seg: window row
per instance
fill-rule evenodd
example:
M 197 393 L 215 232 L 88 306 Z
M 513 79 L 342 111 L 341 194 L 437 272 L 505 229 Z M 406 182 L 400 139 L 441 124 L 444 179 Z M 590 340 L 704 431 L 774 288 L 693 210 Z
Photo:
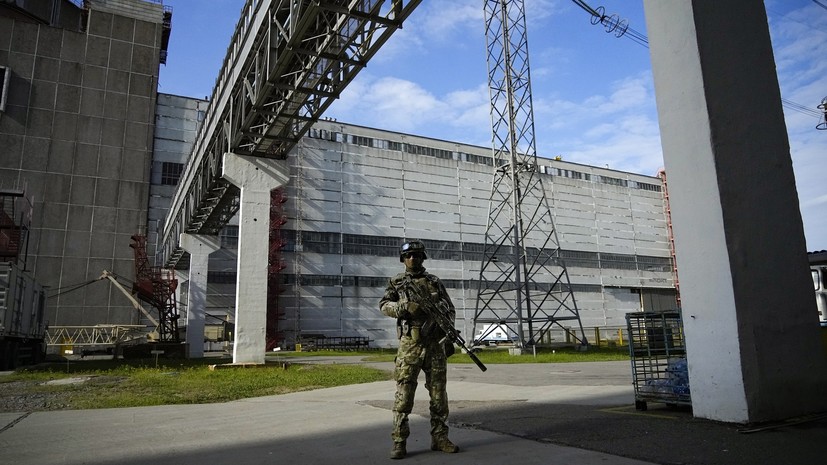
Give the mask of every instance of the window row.
M 335 275 L 300 275 L 285 273 L 280 276 L 280 284 L 289 285 L 335 287 L 385 288 L 389 282 L 389 276 L 357 276 Z M 226 272 L 208 272 L 208 283 L 215 284 L 227 284 L 236 282 L 236 272 L 231 270 Z M 470 280 L 445 279 L 441 282 L 449 289 L 457 289 L 476 290 L 479 286 L 479 280 Z M 602 293 L 602 286 L 598 284 L 571 284 L 570 291 L 578 293 Z M 550 286 L 539 282 L 534 288 L 534 290 L 548 291 Z M 558 283 L 555 290 L 563 290 Z
M 327 254 L 332 255 L 361 255 L 385 257 L 398 257 L 399 247 L 406 239 L 392 236 L 374 236 L 311 231 L 302 231 L 297 236 L 297 230 L 281 229 L 281 238 L 285 244 L 281 251 Z M 577 267 L 671 272 L 672 268 L 671 258 L 649 256 L 592 252 L 583 251 L 544 249 L 542 258 L 539 248 L 527 248 L 527 258 L 530 262 L 547 263 L 550 267 L 562 262 L 568 267 Z M 429 259 L 456 261 L 465 261 L 480 262 L 486 257 L 486 244 L 452 241 L 442 241 L 423 239 Z M 229 244 L 237 244 L 238 226 L 226 226 L 221 234 L 221 247 L 233 247 Z M 504 256 L 512 253 L 510 247 L 504 246 L 499 249 Z
M 436 158 L 468 162 L 493 166 L 494 162 L 492 156 L 484 156 L 412 144 L 373 138 L 364 136 L 345 134 L 314 128 L 308 132 L 309 137 L 344 143 L 395 151 L 402 151 L 413 154 L 429 156 Z M 573 170 L 559 168 L 543 165 L 539 165 L 540 172 L 547 175 L 600 183 L 618 186 L 659 192 L 663 189 L 659 185 L 633 181 L 601 175 L 594 175 Z
M 184 170 L 185 166 L 183 163 L 166 162 L 156 162 L 158 161 L 152 163 L 151 184 L 156 185 L 165 185 L 174 186 L 178 184 Z

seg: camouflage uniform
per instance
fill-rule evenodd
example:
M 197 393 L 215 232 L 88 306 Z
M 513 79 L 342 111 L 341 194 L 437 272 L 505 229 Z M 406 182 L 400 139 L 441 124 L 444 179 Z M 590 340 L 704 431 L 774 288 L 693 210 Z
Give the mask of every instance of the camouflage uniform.
M 425 373 L 426 383 L 430 398 L 432 449 L 455 453 L 457 449 L 447 438 L 448 432 L 447 418 L 449 413 L 446 389 L 447 359 L 444 345 L 441 341 L 445 335 L 434 322 L 429 320 L 428 315 L 421 311 L 411 315 L 407 313 L 408 299 L 405 293 L 397 290 L 404 279 L 410 277 L 417 286 L 426 291 L 424 294 L 443 300 L 448 304 L 450 321 L 455 320 L 455 308 L 444 286 L 437 277 L 420 269 L 416 271 L 409 270 L 392 277 L 380 302 L 380 309 L 386 315 L 397 319 L 400 341 L 395 363 L 394 375 L 397 387 L 393 409 L 393 425 L 392 438 L 395 444 L 401 444 L 404 452 L 404 444 L 410 432 L 408 418 L 413 406 L 418 375 L 422 369 Z M 443 446 L 446 442 L 451 447 Z

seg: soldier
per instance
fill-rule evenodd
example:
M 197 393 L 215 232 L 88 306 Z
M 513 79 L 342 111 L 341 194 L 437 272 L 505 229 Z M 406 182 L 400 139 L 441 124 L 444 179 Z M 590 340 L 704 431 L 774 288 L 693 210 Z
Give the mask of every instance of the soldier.
M 405 279 L 425 291 L 421 294 L 444 302 L 449 310 L 450 322 L 455 320 L 455 308 L 440 279 L 424 270 L 423 261 L 427 258 L 424 244 L 420 241 L 411 241 L 403 244 L 400 249 L 400 260 L 405 266 L 405 271 L 390 279 L 384 295 L 379 304 L 383 314 L 397 319 L 397 332 L 399 339 L 399 346 L 395 362 L 394 376 L 397 386 L 393 411 L 393 446 L 389 456 L 393 459 L 400 459 L 406 456 L 406 440 L 410 432 L 408 418 L 413 406 L 417 380 L 420 370 L 425 371 L 426 383 L 430 398 L 431 450 L 455 454 L 460 449 L 448 439 L 448 402 L 446 390 L 447 376 L 447 364 L 446 346 L 443 342 L 444 334 L 417 302 L 409 298 L 402 284 Z

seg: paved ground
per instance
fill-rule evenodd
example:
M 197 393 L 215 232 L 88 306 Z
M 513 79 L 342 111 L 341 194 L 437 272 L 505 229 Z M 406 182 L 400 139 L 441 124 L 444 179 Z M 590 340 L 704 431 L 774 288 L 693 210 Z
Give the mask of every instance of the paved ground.
M 493 365 L 483 374 L 473 365 L 449 365 L 449 396 L 451 400 L 451 437 L 462 449 L 458 455 L 448 455 L 428 450 L 427 395 L 420 386 L 414 412 L 408 457 L 401 463 L 501 464 L 590 465 L 596 464 L 643 465 L 647 463 L 727 465 L 737 463 L 762 464 L 823 464 L 827 455 L 827 417 L 796 424 L 779 425 L 749 434 L 736 426 L 694 419 L 690 412 L 650 403 L 648 412 L 635 411 L 628 362 L 605 363 Z M 387 456 L 390 446 L 390 409 L 394 387 L 392 382 L 379 382 L 219 404 L 0 414 L 0 463 L 21 465 L 188 464 L 266 464 L 391 463 Z M 313 362 L 356 363 L 356 358 L 333 358 Z M 388 370 L 388 363 L 375 365 Z

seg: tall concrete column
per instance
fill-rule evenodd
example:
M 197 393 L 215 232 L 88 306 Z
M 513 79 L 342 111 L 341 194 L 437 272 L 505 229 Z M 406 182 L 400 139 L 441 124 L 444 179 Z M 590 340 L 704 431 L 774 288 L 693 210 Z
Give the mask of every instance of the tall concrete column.
M 819 337 L 817 316 L 790 153 L 764 5 L 762 0 L 644 0 L 664 157 L 668 175 L 676 252 L 679 271 L 693 411 L 696 417 L 739 423 L 770 421 L 827 410 L 827 363 Z
M 202 358 L 204 354 L 204 337 L 206 310 L 208 266 L 209 262 L 209 255 L 220 248 L 219 238 L 215 236 L 189 234 L 185 233 L 180 235 L 180 246 L 190 254 L 190 261 L 187 298 L 187 323 L 186 342 L 188 346 L 188 358 Z
M 283 161 L 225 153 L 223 161 L 223 177 L 240 188 L 240 203 L 235 326 L 233 364 L 263 364 L 265 360 L 266 343 L 265 334 L 266 326 L 270 201 L 270 191 L 286 184 L 289 178 L 288 166 Z
M 177 269 L 173 271 L 177 282 L 177 286 L 175 290 L 175 296 L 176 308 L 178 315 L 181 315 L 187 307 L 186 295 L 183 291 L 184 286 L 189 287 L 188 278 L 189 280 L 189 271 L 177 270 Z

